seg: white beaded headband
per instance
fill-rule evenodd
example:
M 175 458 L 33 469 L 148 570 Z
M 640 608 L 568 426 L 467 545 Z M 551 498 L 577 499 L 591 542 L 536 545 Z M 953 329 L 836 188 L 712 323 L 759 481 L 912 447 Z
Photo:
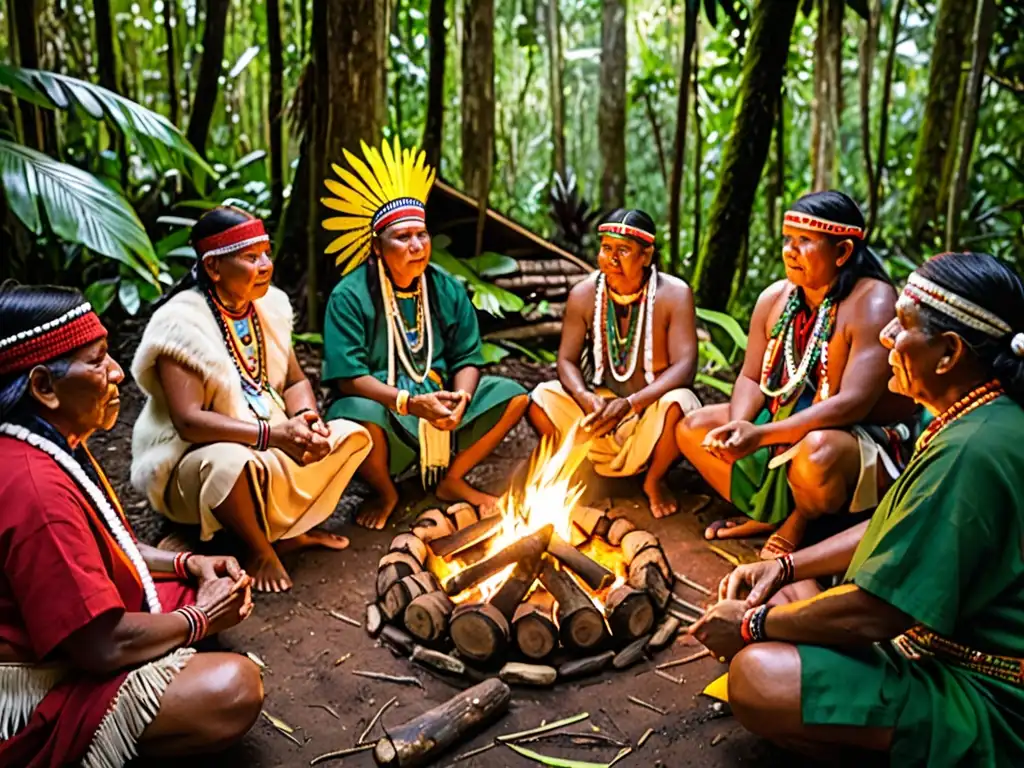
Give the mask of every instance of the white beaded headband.
M 55 319 L 0 340 L 0 350 L 13 344 L 22 342 L 64 325 L 93 310 L 89 302 L 84 302 Z
M 201 257 L 224 255 L 245 249 L 253 245 L 270 241 L 269 235 L 260 235 L 202 253 Z

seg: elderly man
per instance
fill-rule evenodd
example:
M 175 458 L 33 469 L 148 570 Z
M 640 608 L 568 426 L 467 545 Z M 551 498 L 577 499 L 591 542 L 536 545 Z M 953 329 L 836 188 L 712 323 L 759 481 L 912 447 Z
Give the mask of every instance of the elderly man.
M 564 439 L 577 424 L 582 438 L 590 438 L 589 456 L 597 473 L 609 477 L 632 476 L 646 470 L 643 486 L 654 518 L 673 514 L 678 509 L 676 499 L 663 483 L 664 475 L 680 455 L 673 431 L 683 416 L 701 405 L 690 389 L 696 372 L 697 343 L 692 292 L 682 280 L 657 272 L 655 265 L 655 225 L 644 211 L 619 209 L 598 226 L 601 242 L 598 260 L 600 271 L 573 288 L 567 302 L 558 357 L 558 380 L 542 383 L 532 392 L 528 418 L 541 435 Z M 589 385 L 582 371 L 585 349 L 593 370 Z
M 81 764 L 87 768 L 121 766 L 137 755 L 168 756 L 219 750 L 245 735 L 259 714 L 263 694 L 259 670 L 244 657 L 226 653 L 196 653 L 192 646 L 204 637 L 232 627 L 251 613 L 250 580 L 233 559 L 157 551 L 134 540 L 115 493 L 85 445 L 93 431 L 112 428 L 119 411 L 118 387 L 124 372 L 108 354 L 105 328 L 78 291 L 55 288 L 0 288 L 0 467 L 0 561 L 3 567 L 0 587 L 0 765 L 42 767 Z
M 676 430 L 681 451 L 712 487 L 748 517 L 715 522 L 705 531 L 708 539 L 742 537 L 767 532 L 786 521 L 764 546 L 762 557 L 774 557 L 793 551 L 801 542 L 808 520 L 842 511 L 870 511 L 905 463 L 908 429 L 900 423 L 914 412 L 910 400 L 884 391 L 887 352 L 878 342 L 878 332 L 892 319 L 895 292 L 883 268 L 864 246 L 864 218 L 853 200 L 838 191 L 806 194 L 786 213 L 783 228 L 783 259 L 787 278 L 768 287 L 758 299 L 751 320 L 746 357 L 729 403 L 705 407 L 686 418 Z

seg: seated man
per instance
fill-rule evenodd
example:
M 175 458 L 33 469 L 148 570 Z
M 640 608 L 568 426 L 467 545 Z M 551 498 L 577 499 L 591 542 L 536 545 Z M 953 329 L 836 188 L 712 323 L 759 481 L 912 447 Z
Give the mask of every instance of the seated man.
M 690 390 L 696 371 L 698 353 L 692 292 L 683 280 L 657 272 L 655 265 L 655 225 L 644 211 L 619 209 L 600 225 L 599 272 L 573 287 L 566 305 L 558 357 L 558 380 L 542 383 L 532 392 L 528 418 L 541 435 L 564 438 L 577 423 L 592 440 L 588 454 L 598 474 L 610 477 L 632 476 L 647 469 L 643 487 L 655 518 L 675 513 L 678 502 L 661 480 L 680 455 L 673 432 L 681 417 L 701 404 Z M 586 382 L 581 369 L 585 347 L 590 353 L 592 390 Z
M 437 482 L 436 496 L 445 501 L 466 501 L 483 508 L 497 500 L 470 485 L 464 475 L 488 455 L 522 417 L 529 403 L 525 388 L 506 378 L 479 375 L 483 360 L 477 317 L 465 289 L 455 278 L 430 265 L 431 241 L 425 226 L 425 202 L 435 175 L 423 162 L 423 152 L 402 150 L 396 139 L 394 150 L 385 142 L 380 150 L 362 146 L 369 166 L 346 152 L 346 158 L 359 176 L 340 170 L 345 185 L 328 179 L 327 186 L 339 197 L 323 199 L 325 205 L 346 215 L 325 220 L 325 229 L 345 231 L 328 248 L 347 273 L 332 291 L 325 317 L 323 382 L 332 388 L 333 400 L 327 411 L 328 419 L 347 419 L 364 425 L 370 432 L 373 447 L 358 472 L 372 487 L 377 497 L 366 503 L 356 519 L 361 525 L 382 529 L 399 499 L 393 479 L 418 459 L 425 488 Z
M 922 435 L 907 470 L 888 491 L 871 520 L 806 549 L 774 561 L 741 566 L 722 581 L 721 600 L 690 631 L 717 655 L 731 660 L 728 689 L 731 708 L 740 722 L 754 733 L 833 765 L 857 748 L 877 753 L 857 760 L 858 765 L 930 766 L 1024 766 L 1024 533 L 1024 409 L 1024 284 L 1011 270 L 987 254 L 959 253 L 935 257 L 913 273 L 897 305 L 898 317 L 882 332 L 892 366 L 889 388 L 912 397 L 937 416 Z M 845 573 L 845 584 L 822 592 L 813 578 Z
M 680 450 L 713 488 L 750 518 L 716 522 L 705 531 L 708 539 L 742 537 L 770 531 L 787 519 L 761 552 L 765 558 L 793 551 L 802 539 L 808 519 L 844 510 L 869 511 L 903 466 L 909 432 L 896 426 L 914 412 L 911 400 L 885 392 L 886 351 L 878 341 L 878 334 L 892 318 L 895 292 L 881 264 L 869 253 L 863 240 L 864 218 L 855 203 L 841 192 L 820 192 L 804 196 L 786 213 L 783 229 L 783 259 L 787 278 L 770 286 L 759 297 L 752 316 L 745 359 L 729 404 L 708 406 L 688 416 L 676 429 Z
M 0 465 L 4 470 L 0 478 L 0 702 L 0 766 L 120 767 L 140 753 L 150 758 L 220 750 L 244 736 L 259 715 L 263 694 L 259 669 L 243 656 L 226 653 L 196 653 L 191 646 L 205 636 L 231 628 L 252 613 L 250 579 L 232 558 L 164 552 L 135 541 L 115 493 L 85 444 L 92 432 L 113 427 L 119 411 L 118 386 L 125 374 L 109 356 L 105 329 L 79 292 L 64 288 L 0 288 Z

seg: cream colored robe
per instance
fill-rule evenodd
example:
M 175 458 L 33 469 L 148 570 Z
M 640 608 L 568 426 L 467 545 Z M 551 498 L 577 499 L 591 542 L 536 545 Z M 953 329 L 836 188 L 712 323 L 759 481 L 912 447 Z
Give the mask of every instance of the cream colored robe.
M 242 471 L 249 471 L 257 489 L 256 500 L 270 541 L 300 535 L 331 515 L 344 489 L 372 446 L 367 429 L 346 420 L 330 421 L 332 452 L 321 461 L 302 467 L 276 448 L 261 452 L 234 442 L 194 447 L 180 438 L 172 422 L 166 397 L 155 367 L 159 356 L 166 356 L 201 375 L 205 386 L 204 401 L 207 409 L 251 424 L 257 421 L 243 395 L 240 379 L 217 322 L 203 295 L 196 288 L 179 293 L 152 314 L 132 364 L 132 374 L 148 399 L 133 428 L 131 482 L 158 511 L 179 522 L 200 523 L 204 541 L 221 527 L 211 511 L 222 502 Z M 291 304 L 283 291 L 272 286 L 265 297 L 255 302 L 266 344 L 268 380 L 278 392 L 283 392 L 291 349 L 293 318 Z M 276 409 L 272 423 L 280 421 L 285 415 Z M 173 474 L 176 482 L 170 493 L 167 488 Z

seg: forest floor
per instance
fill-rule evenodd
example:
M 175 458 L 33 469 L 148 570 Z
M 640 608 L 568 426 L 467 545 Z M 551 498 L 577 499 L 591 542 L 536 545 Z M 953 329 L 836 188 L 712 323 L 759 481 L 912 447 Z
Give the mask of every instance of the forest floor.
M 258 596 L 254 616 L 219 639 L 226 649 L 257 655 L 266 664 L 264 712 L 294 727 L 297 744 L 278 731 L 267 718 L 261 718 L 244 741 L 229 752 L 208 760 L 190 760 L 191 768 L 299 768 L 318 755 L 352 746 L 375 713 L 393 696 L 398 702 L 381 718 L 385 727 L 399 724 L 453 696 L 459 690 L 390 653 L 360 629 L 330 616 L 332 610 L 362 621 L 366 603 L 373 599 L 375 567 L 394 534 L 429 502 L 412 482 L 403 486 L 403 501 L 386 530 L 369 532 L 348 523 L 369 490 L 358 481 L 351 485 L 326 527 L 349 535 L 351 546 L 344 552 L 309 551 L 285 562 L 296 585 L 289 594 Z M 791 766 L 804 764 L 744 731 L 724 706 L 702 694 L 703 687 L 725 671 L 725 666 L 708 657 L 668 671 L 679 683 L 654 675 L 654 664 L 692 654 L 702 647 L 683 633 L 652 662 L 545 690 L 514 687 L 511 709 L 504 718 L 431 764 L 464 768 L 520 767 L 534 764 L 503 746 L 455 763 L 457 756 L 486 745 L 499 734 L 517 732 L 587 711 L 591 717 L 568 730 L 577 733 L 599 733 L 635 748 L 618 766 L 688 766 Z M 589 483 L 585 501 L 624 508 L 632 520 L 659 536 L 674 569 L 713 589 L 732 566 L 709 549 L 701 534 L 706 522 L 728 512 L 727 504 L 708 499 L 699 479 L 688 468 L 678 467 L 668 477 L 682 504 L 675 517 L 654 521 L 636 480 Z M 131 429 L 142 405 L 141 393 L 130 379 L 122 387 L 122 412 L 113 431 L 95 436 L 89 444 L 108 473 L 140 538 L 154 544 L 169 528 L 128 483 Z M 505 440 L 488 462 L 475 470 L 470 479 L 484 489 L 496 493 L 537 442 L 530 428 L 523 423 Z M 565 737 L 530 743 L 529 748 L 552 756 L 607 764 L 619 750 L 615 745 L 575 742 Z M 112 353 L 127 370 L 141 329 L 130 321 L 112 336 Z M 512 376 L 528 386 L 553 375 L 553 369 L 512 362 L 493 372 Z M 425 689 L 356 677 L 353 669 L 419 677 Z M 370 768 L 374 762 L 368 752 L 323 764 Z M 743 559 L 752 559 L 755 551 L 746 543 L 726 542 L 720 547 Z M 315 382 L 320 362 L 313 351 L 299 356 Z M 700 594 L 681 586 L 676 592 L 692 602 L 703 602 Z M 630 695 L 663 709 L 663 715 L 629 702 Z M 654 732 L 640 749 L 635 744 L 649 728 Z

